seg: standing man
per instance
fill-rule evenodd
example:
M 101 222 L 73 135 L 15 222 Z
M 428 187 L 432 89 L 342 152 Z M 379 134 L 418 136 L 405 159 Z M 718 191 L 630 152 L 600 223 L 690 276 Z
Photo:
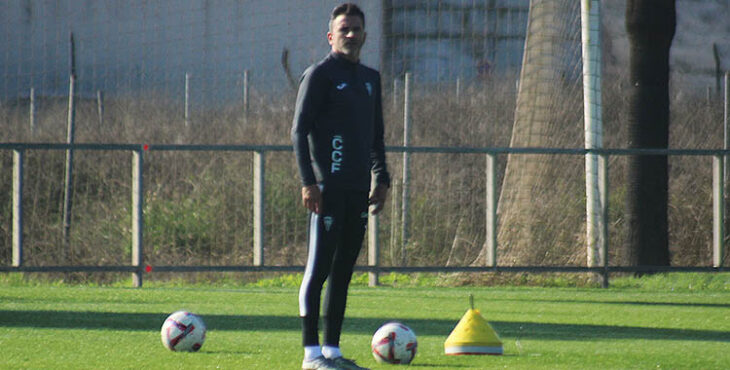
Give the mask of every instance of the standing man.
M 373 204 L 372 214 L 376 214 L 382 210 L 390 184 L 385 158 L 380 76 L 378 72 L 359 63 L 360 50 L 366 38 L 364 14 L 355 4 L 339 5 L 332 11 L 327 38 L 332 50 L 325 58 L 305 71 L 300 82 L 291 134 L 302 183 L 302 203 L 311 212 L 307 263 L 299 295 L 299 309 L 302 320 L 304 355 L 302 369 L 364 369 L 342 355 L 339 345 L 349 285 L 354 265 L 359 254 L 367 225 L 368 207 Z M 323 346 L 320 347 L 318 329 L 321 293 L 324 281 L 328 280 L 323 306 Z M 372 171 L 377 185 L 370 190 Z

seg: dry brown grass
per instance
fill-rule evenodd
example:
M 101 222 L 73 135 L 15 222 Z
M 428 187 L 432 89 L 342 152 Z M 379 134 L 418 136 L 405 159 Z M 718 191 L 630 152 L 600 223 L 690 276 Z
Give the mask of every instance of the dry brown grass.
M 252 264 L 252 154 L 244 152 L 149 152 L 145 158 L 145 236 L 146 262 L 153 264 Z M 381 218 L 382 265 L 400 265 L 405 250 L 408 265 L 468 265 L 474 263 L 485 241 L 485 157 L 472 154 L 416 154 L 412 155 L 411 214 L 411 238 L 405 249 L 400 245 L 400 181 L 402 173 L 402 155 L 391 153 L 388 160 L 396 185 Z M 108 99 L 103 125 L 99 126 L 93 102 L 79 102 L 76 142 L 172 144 L 288 144 L 293 94 L 280 98 L 261 98 L 244 122 L 239 105 L 194 112 L 191 126 L 184 127 L 180 105 L 154 97 Z M 125 264 L 130 260 L 131 156 L 124 152 L 76 152 L 71 263 L 92 265 Z M 419 88 L 414 96 L 412 146 L 508 147 L 515 110 L 515 82 L 490 80 L 467 88 L 458 101 L 449 87 Z M 674 265 L 708 265 L 711 251 L 711 159 L 695 157 L 670 158 L 670 243 Z M 26 264 L 45 265 L 63 263 L 61 220 L 64 152 L 36 150 L 27 152 L 24 199 Z M 306 255 L 306 214 L 299 205 L 299 186 L 291 152 L 267 154 L 266 263 L 272 265 L 304 264 Z M 556 244 L 555 240 L 580 240 L 584 232 L 582 194 L 563 193 L 565 209 L 544 210 L 557 216 L 555 223 L 531 231 L 541 243 L 523 253 L 536 253 L 541 264 L 583 264 L 585 249 L 581 242 Z M 721 103 L 692 98 L 691 94 L 675 92 L 672 104 L 671 148 L 722 148 Z M 0 109 L 0 142 L 63 142 L 65 138 L 66 102 L 41 98 L 35 135 L 29 133 L 27 105 L 3 105 Z M 610 161 L 610 263 L 622 263 L 624 159 L 615 155 Z M 624 147 L 625 131 L 623 127 L 625 99 L 619 83 L 608 83 L 604 90 L 604 147 Z M 10 264 L 10 215 L 12 152 L 0 150 L 0 260 Z M 386 145 L 394 146 L 402 144 L 402 108 L 385 95 Z M 503 174 L 506 156 L 499 156 L 500 178 Z

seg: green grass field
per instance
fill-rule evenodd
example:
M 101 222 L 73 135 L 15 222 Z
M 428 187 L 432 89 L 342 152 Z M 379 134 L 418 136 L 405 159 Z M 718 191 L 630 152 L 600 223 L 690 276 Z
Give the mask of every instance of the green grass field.
M 545 368 L 570 369 L 662 368 L 717 369 L 730 367 L 730 276 L 719 274 L 711 277 L 713 284 L 703 284 L 707 279 L 701 275 L 679 281 L 664 278 L 654 285 L 615 282 L 611 289 L 583 288 L 497 287 L 352 287 L 342 342 L 343 351 L 362 365 L 378 369 L 397 369 L 402 367 L 378 365 L 369 352 L 370 337 L 385 320 L 401 320 L 418 334 L 419 350 L 412 367 L 431 369 Z M 158 284 L 139 289 L 119 287 L 66 286 L 49 284 L 16 284 L 0 278 L 0 368 L 150 368 L 297 369 L 302 365 L 296 287 L 243 287 L 207 286 L 174 287 Z M 443 345 L 446 338 L 468 307 L 469 293 L 475 296 L 475 305 L 498 332 L 504 344 L 504 356 L 445 356 Z M 208 338 L 199 353 L 176 353 L 165 350 L 160 341 L 159 329 L 168 313 L 185 308 L 202 316 L 208 327 Z

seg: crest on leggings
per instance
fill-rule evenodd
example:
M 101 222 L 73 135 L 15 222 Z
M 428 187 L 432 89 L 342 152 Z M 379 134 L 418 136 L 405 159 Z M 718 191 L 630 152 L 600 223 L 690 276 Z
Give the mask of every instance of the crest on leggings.
M 325 216 L 323 219 L 324 224 L 325 228 L 326 231 L 330 231 L 331 228 L 333 223 L 333 217 L 329 216 Z

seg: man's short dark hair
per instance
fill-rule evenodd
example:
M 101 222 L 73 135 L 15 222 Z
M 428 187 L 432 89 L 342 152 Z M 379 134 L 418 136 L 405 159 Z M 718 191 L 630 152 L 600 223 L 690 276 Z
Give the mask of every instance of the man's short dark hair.
M 345 3 L 335 7 L 332 11 L 330 21 L 330 29 L 332 24 L 332 23 L 337 17 L 341 15 L 352 16 L 357 16 L 361 18 L 363 23 L 363 28 L 365 25 L 365 16 L 363 12 L 356 4 L 350 3 Z

